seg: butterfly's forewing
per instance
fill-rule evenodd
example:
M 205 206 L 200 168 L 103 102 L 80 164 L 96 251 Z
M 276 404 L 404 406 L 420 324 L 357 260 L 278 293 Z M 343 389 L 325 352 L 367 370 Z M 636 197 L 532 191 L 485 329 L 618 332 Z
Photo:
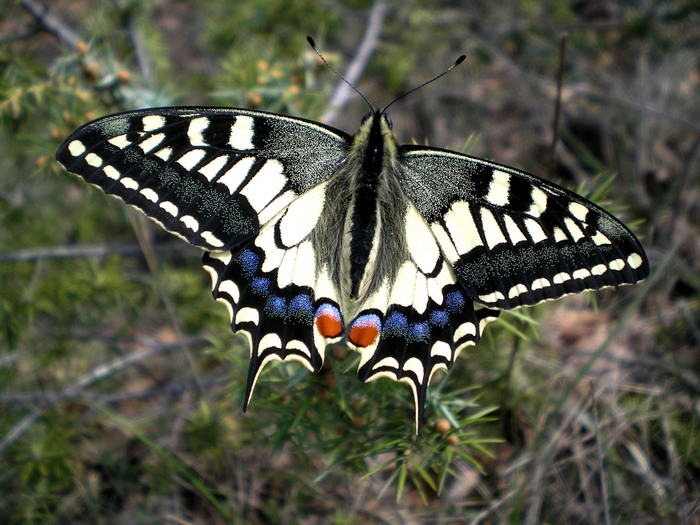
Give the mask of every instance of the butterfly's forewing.
M 427 222 L 462 286 L 473 300 L 490 307 L 510 309 L 582 291 L 634 283 L 645 278 L 649 271 L 648 261 L 638 240 L 620 221 L 591 202 L 554 184 L 514 169 L 449 151 L 405 145 L 401 150 L 403 187 Z
M 228 108 L 193 108 L 181 107 L 134 111 L 101 118 L 80 128 L 69 137 L 57 152 L 57 159 L 69 171 L 79 174 L 92 184 L 134 206 L 167 229 L 195 245 L 208 250 L 226 250 L 240 245 L 253 238 L 262 226 L 272 219 L 298 196 L 329 178 L 344 157 L 349 137 L 343 132 L 309 121 L 260 112 Z

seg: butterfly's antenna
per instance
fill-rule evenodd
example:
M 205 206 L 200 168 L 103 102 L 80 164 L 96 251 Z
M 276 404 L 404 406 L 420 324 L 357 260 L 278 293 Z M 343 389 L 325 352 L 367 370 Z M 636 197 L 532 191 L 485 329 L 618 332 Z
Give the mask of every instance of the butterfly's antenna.
M 438 75 L 403 94 L 396 98 L 386 106 L 383 108 L 382 113 L 385 113 L 388 108 L 395 103 L 411 94 L 420 89 L 433 82 L 445 75 L 465 60 L 466 55 L 461 55 L 453 64 L 444 71 Z
M 331 65 L 328 62 L 316 46 L 314 41 L 311 36 L 306 36 L 307 40 L 310 45 L 326 66 L 342 80 L 346 84 L 353 90 L 367 103 L 370 108 L 374 111 L 374 108 L 367 98 L 351 83 Z

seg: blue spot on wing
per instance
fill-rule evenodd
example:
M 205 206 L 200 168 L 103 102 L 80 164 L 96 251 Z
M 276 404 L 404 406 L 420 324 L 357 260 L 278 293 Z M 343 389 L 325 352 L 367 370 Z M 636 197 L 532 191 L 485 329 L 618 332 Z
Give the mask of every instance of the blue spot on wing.
M 257 277 L 252 280 L 251 285 L 251 289 L 253 293 L 260 295 L 268 295 L 271 283 L 270 279 L 262 277 Z
M 260 267 L 260 257 L 256 253 L 249 249 L 245 249 L 238 255 L 238 260 L 241 265 L 243 273 L 246 277 L 250 278 L 257 272 Z
M 447 294 L 445 302 L 448 312 L 453 313 L 460 312 L 465 304 L 465 298 L 463 293 L 459 291 L 452 291 Z
M 430 330 L 427 322 L 420 322 L 416 323 L 412 323 L 409 330 L 409 334 L 408 339 L 411 341 L 425 341 L 429 338 Z
M 449 320 L 449 314 L 444 310 L 433 310 L 430 314 L 430 322 L 434 325 L 442 327 L 448 324 Z
M 386 317 L 383 333 L 384 336 L 404 336 L 408 327 L 408 321 L 406 315 L 400 312 L 393 312 Z
M 307 294 L 300 294 L 291 299 L 290 303 L 290 307 L 292 310 L 308 312 L 310 313 L 312 310 L 312 302 L 311 297 Z
M 357 317 L 352 324 L 351 327 L 352 328 L 376 327 L 381 332 L 382 323 L 380 318 L 377 314 L 371 313 L 367 314 L 363 314 Z
M 289 312 L 290 316 L 299 320 L 306 321 L 310 323 L 313 317 L 313 304 L 311 296 L 307 294 L 300 294 L 290 299 Z
M 265 309 L 268 314 L 272 316 L 285 316 L 287 312 L 287 305 L 286 301 L 283 297 L 277 296 L 269 296 Z
M 327 303 L 323 302 L 317 309 L 315 315 L 317 317 L 324 316 L 328 316 L 333 319 L 342 322 L 342 315 L 338 307 L 332 304 Z

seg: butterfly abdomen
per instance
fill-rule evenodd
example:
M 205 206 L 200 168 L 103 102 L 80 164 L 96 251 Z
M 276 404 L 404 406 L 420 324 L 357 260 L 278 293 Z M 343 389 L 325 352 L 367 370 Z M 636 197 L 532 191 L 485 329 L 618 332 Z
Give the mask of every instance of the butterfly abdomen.
M 357 159 L 362 159 L 361 169 L 355 172 L 354 194 L 352 198 L 351 205 L 347 218 L 350 232 L 348 253 L 351 285 L 350 294 L 351 298 L 356 299 L 360 293 L 360 288 L 367 270 L 371 268 L 373 262 L 372 249 L 376 244 L 379 224 L 378 219 L 377 193 L 381 178 L 384 151 L 380 117 L 373 113 L 369 122 L 369 130 L 366 130 L 366 124 L 355 137 L 355 147 L 360 153 Z

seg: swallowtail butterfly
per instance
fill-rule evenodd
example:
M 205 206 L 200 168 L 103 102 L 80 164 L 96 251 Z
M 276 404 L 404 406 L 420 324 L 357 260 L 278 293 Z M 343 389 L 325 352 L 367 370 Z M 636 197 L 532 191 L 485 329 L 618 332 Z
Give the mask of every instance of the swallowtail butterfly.
M 212 277 L 213 296 L 228 308 L 233 331 L 246 336 L 251 352 L 244 409 L 248 404 L 261 370 L 272 360 L 297 361 L 315 373 L 321 369 L 327 344 L 344 341 L 361 355 L 358 376 L 365 382 L 384 377 L 408 384 L 413 391 L 417 429 L 422 419 L 428 384 L 435 370 L 450 368 L 461 350 L 478 342 L 486 325 L 497 318 L 500 310 L 517 308 L 579 292 L 638 282 L 649 274 L 648 260 L 638 240 L 621 222 L 591 202 L 552 183 L 516 169 L 444 149 L 398 143 L 384 110 L 372 110 L 354 135 L 311 120 L 246 109 L 206 107 L 171 107 L 131 111 L 100 118 L 77 129 L 57 151 L 57 159 L 65 168 L 143 212 L 167 230 L 204 250 L 203 265 Z

